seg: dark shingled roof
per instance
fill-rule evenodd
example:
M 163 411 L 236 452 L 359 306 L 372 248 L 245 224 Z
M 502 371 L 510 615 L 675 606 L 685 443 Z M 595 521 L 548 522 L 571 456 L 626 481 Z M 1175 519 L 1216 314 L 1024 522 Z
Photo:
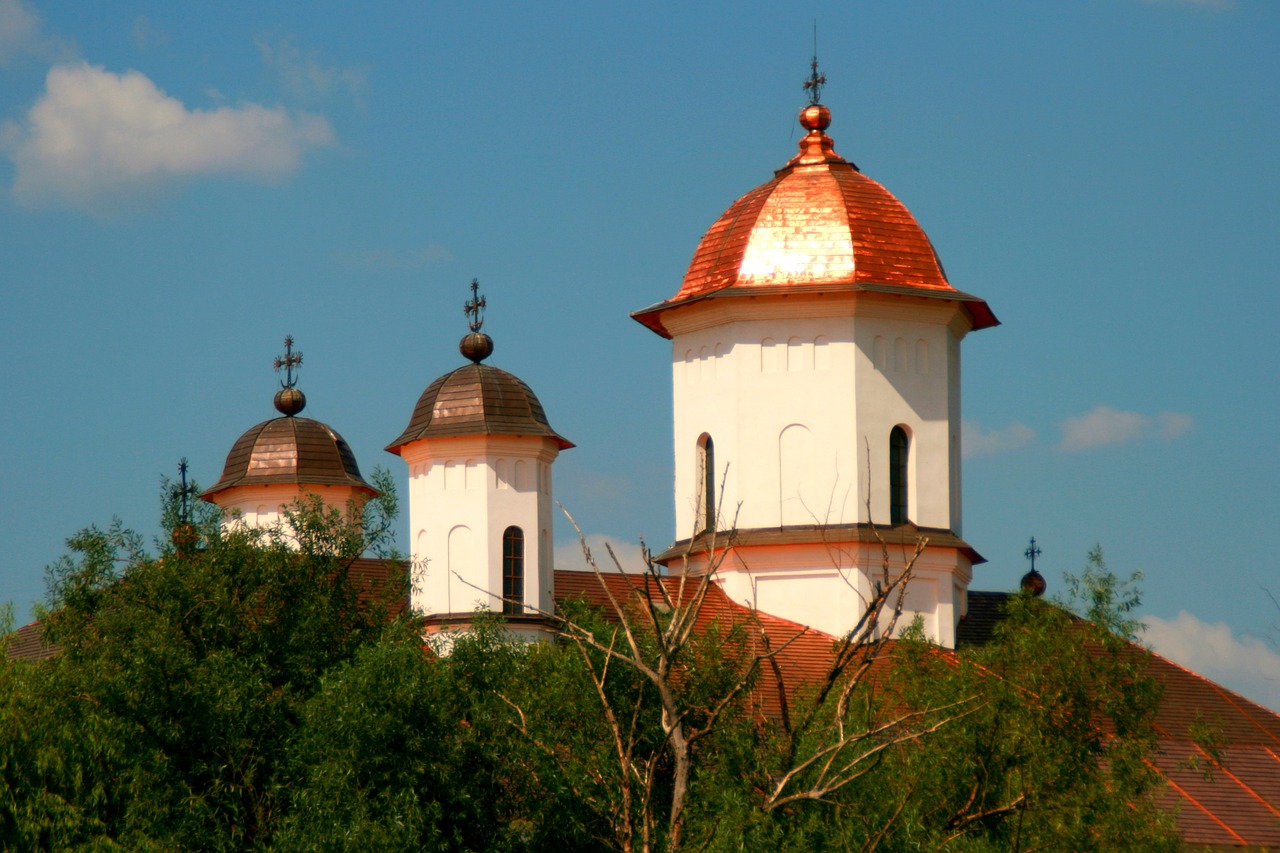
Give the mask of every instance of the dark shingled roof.
M 38 621 L 22 626 L 7 636 L 7 651 L 9 658 L 20 660 L 42 660 L 53 656 L 58 651 L 57 647 L 46 642 L 43 635 L 43 625 Z
M 474 363 L 463 366 L 435 380 L 422 394 L 403 433 L 385 448 L 390 452 L 398 454 L 403 446 L 422 438 L 487 435 L 542 436 L 552 439 L 561 450 L 575 446 L 551 429 L 541 403 L 527 384 L 510 373 L 486 364 Z
M 790 544 L 856 542 L 871 543 L 883 541 L 887 545 L 913 548 L 919 542 L 927 539 L 929 546 L 961 550 L 974 565 L 987 562 L 972 546 L 949 530 L 923 527 L 908 522 L 891 526 L 862 523 L 844 524 L 809 524 L 762 528 L 739 528 L 729 538 L 724 531 L 714 531 L 694 538 L 691 545 L 689 539 L 677 541 L 662 553 L 655 556 L 653 561 L 666 565 L 688 554 L 693 555 L 705 550 L 709 541 L 716 548 Z
M 236 441 L 228 455 L 221 478 L 200 496 L 211 501 L 215 495 L 237 486 L 279 484 L 352 486 L 371 495 L 377 492 L 361 477 L 355 457 L 346 441 L 328 425 L 310 418 L 294 417 L 279 417 L 258 424 L 247 431 Z

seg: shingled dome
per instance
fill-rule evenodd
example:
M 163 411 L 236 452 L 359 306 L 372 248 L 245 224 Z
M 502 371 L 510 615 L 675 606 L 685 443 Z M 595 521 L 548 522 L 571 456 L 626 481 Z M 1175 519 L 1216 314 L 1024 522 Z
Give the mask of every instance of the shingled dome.
M 485 364 L 473 363 L 460 368 L 436 380 L 423 392 L 403 433 L 385 448 L 390 452 L 398 454 L 405 445 L 424 438 L 482 435 L 544 436 L 554 441 L 561 450 L 571 448 L 573 444 L 555 432 L 549 424 L 541 403 L 527 384 L 510 373 Z
M 206 500 L 234 487 L 279 484 L 310 486 L 350 486 L 374 496 L 377 492 L 360 475 L 355 457 L 346 441 L 328 425 L 309 418 L 285 416 L 266 421 L 249 429 L 236 441 L 227 457 L 222 476 L 216 484 L 201 495 Z
M 809 132 L 800 142 L 800 152 L 769 181 L 736 201 L 703 236 L 677 294 L 666 302 L 636 312 L 633 316 L 646 326 L 669 338 L 660 316 L 666 310 L 701 298 L 786 292 L 840 290 L 873 291 L 947 299 L 964 303 L 976 329 L 999 323 L 984 300 L 952 288 L 930 241 L 909 210 L 882 185 L 861 173 L 855 165 L 835 153 L 832 139 L 823 132 L 830 122 L 830 110 L 818 103 L 801 110 L 800 122 Z

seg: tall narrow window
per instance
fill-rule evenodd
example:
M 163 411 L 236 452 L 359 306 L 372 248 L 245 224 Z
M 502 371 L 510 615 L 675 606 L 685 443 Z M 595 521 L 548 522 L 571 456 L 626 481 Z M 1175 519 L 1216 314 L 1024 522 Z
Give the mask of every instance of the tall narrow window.
M 909 440 L 905 430 L 900 426 L 894 426 L 890 436 L 890 469 L 889 473 L 890 493 L 890 520 L 892 524 L 901 524 L 908 521 L 908 470 Z
M 519 527 L 511 526 L 506 529 L 503 535 L 503 613 L 507 615 L 519 615 L 523 613 L 524 588 L 524 535 Z
M 714 445 L 711 437 L 704 433 L 700 438 L 698 444 L 698 464 L 702 482 L 701 494 L 702 500 L 700 509 L 699 532 L 713 529 L 716 517 L 715 474 Z

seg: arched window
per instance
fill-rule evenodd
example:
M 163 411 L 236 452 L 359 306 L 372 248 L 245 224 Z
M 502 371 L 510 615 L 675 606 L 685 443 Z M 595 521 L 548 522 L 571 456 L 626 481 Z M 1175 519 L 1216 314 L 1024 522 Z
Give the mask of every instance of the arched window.
M 712 529 L 716 519 L 715 470 L 714 447 L 712 439 L 708 434 L 704 433 L 698 440 L 698 461 L 699 473 L 702 481 L 701 494 L 702 499 L 700 508 L 698 528 L 700 532 Z
M 908 471 L 909 441 L 906 431 L 900 426 L 894 426 L 890 436 L 890 468 L 889 472 L 890 494 L 890 520 L 892 524 L 900 524 L 908 522 Z
M 506 529 L 503 535 L 503 611 L 504 615 L 521 615 L 523 611 L 524 589 L 524 535 L 520 527 L 512 526 Z

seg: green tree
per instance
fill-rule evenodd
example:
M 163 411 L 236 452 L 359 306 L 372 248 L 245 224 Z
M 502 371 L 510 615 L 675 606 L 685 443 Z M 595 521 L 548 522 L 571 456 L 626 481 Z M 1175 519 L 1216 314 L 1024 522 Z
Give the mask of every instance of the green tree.
M 0 730 L 0 771 L 8 798 L 0 805 L 3 846 L 65 846 L 77 843 L 234 849 L 258 846 L 270 839 L 286 810 L 288 778 L 287 748 L 307 699 L 317 692 L 324 674 L 381 633 L 387 607 L 364 600 L 348 569 L 363 553 L 384 550 L 395 503 L 391 478 L 379 473 L 374 479 L 384 496 L 343 512 L 325 508 L 318 499 L 305 499 L 288 512 L 288 524 L 275 529 L 224 528 L 212 506 L 183 521 L 170 505 L 166 509 L 167 530 L 154 556 L 146 552 L 139 537 L 116 523 L 106 530 L 88 528 L 69 540 L 70 554 L 49 569 L 49 602 L 42 616 L 46 637 L 60 648 L 47 664 L 6 664 L 0 675 L 11 687 L 0 713 L 36 722 L 33 728 Z

